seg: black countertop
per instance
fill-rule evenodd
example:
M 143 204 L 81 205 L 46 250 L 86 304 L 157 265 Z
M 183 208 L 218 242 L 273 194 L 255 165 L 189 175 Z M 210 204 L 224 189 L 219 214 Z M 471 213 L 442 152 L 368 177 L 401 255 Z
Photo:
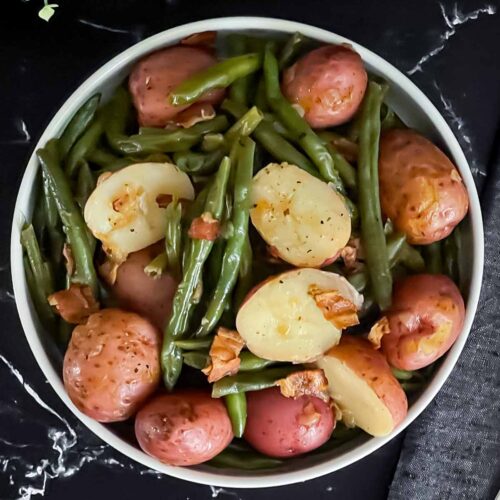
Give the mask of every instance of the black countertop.
M 79 84 L 109 59 L 143 38 L 173 26 L 205 18 L 234 15 L 256 15 L 285 18 L 319 26 L 355 40 L 388 60 L 405 73 L 426 93 L 442 113 L 459 139 L 477 179 L 481 179 L 492 150 L 500 114 L 500 68 L 497 49 L 500 45 L 500 3 L 469 1 L 452 2 L 383 0 L 376 2 L 353 0 L 292 2 L 247 0 L 199 2 L 195 0 L 154 0 L 62 1 L 49 24 L 36 17 L 43 0 L 9 0 L 3 3 L 0 19 L 0 85 L 2 100 L 0 119 L 0 144 L 2 155 L 0 221 L 0 314 L 3 324 L 0 354 L 0 499 L 47 497 L 51 499 L 119 498 L 123 500 L 142 498 L 181 499 L 240 498 L 244 500 L 282 498 L 385 499 L 398 458 L 403 437 L 397 438 L 370 456 L 340 471 L 306 483 L 277 489 L 257 490 L 232 490 L 196 485 L 160 475 L 133 462 L 111 449 L 83 427 L 58 398 L 41 373 L 27 345 L 15 308 L 10 277 L 9 243 L 12 212 L 17 190 L 27 160 L 39 136 L 55 112 Z

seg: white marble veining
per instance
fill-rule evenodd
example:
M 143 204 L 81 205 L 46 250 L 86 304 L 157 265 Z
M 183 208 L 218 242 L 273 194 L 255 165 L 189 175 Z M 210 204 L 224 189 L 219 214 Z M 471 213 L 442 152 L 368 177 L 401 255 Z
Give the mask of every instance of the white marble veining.
M 446 30 L 439 36 L 435 46 L 428 52 L 421 57 L 414 66 L 406 72 L 411 75 L 418 71 L 423 71 L 422 66 L 432 58 L 441 52 L 445 48 L 448 41 L 451 38 L 457 33 L 457 28 L 471 21 L 476 20 L 483 15 L 492 15 L 496 13 L 496 5 L 490 4 L 467 13 L 462 13 L 459 8 L 456 2 L 450 12 L 447 8 L 441 1 L 439 4 L 442 16 L 446 26 Z
M 143 38 L 143 30 L 139 27 L 130 30 L 128 29 L 123 29 L 102 24 L 93 22 L 79 17 L 78 22 L 96 29 L 113 33 L 129 35 L 137 42 Z

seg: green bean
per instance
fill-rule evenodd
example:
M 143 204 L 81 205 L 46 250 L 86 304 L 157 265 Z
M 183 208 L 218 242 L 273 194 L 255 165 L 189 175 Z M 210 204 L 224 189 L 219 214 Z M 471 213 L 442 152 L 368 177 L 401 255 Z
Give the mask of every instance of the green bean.
M 214 89 L 227 87 L 237 80 L 253 73 L 259 69 L 261 65 L 261 57 L 257 54 L 252 53 L 227 59 L 203 71 L 184 81 L 171 92 L 169 96 L 171 104 L 175 106 L 180 106 L 192 103 L 196 101 L 207 92 Z
M 66 127 L 59 140 L 58 147 L 58 151 L 61 158 L 64 158 L 69 152 L 72 147 L 89 126 L 93 119 L 99 104 L 101 96 L 100 94 L 95 94 L 86 101 L 74 115 Z
M 401 382 L 400 384 L 401 386 L 405 392 L 413 392 L 422 389 L 425 383 L 424 381 L 419 381 L 417 382 Z
M 243 115 L 225 134 L 225 141 L 228 145 L 233 143 L 237 138 L 250 135 L 255 129 L 263 119 L 263 114 L 258 108 L 254 106 Z
M 267 112 L 263 115 L 266 122 L 270 123 L 275 131 L 281 136 L 286 139 L 290 141 L 295 141 L 295 135 L 289 132 L 283 124 L 278 120 L 274 114 L 270 112 Z
M 240 392 L 256 391 L 275 386 L 277 381 L 296 371 L 301 369 L 297 366 L 286 366 L 259 371 L 239 373 L 235 375 L 225 377 L 213 384 L 212 389 L 212 397 L 217 398 Z
M 375 299 L 382 310 L 390 306 L 392 293 L 392 276 L 390 270 L 386 241 L 383 228 L 379 198 L 378 175 L 378 163 L 380 128 L 380 107 L 383 101 L 385 89 L 371 80 L 368 85 L 361 111 L 361 121 L 358 166 L 358 193 L 361 221 L 361 234 L 366 257 L 366 262 Z
M 438 241 L 431 244 L 427 245 L 423 247 L 424 257 L 426 264 L 426 269 L 428 273 L 435 274 L 442 274 L 443 270 L 442 256 L 441 249 L 441 242 Z
M 194 152 L 189 150 L 177 152 L 174 153 L 173 158 L 174 162 L 180 170 L 190 174 L 205 174 L 212 173 L 219 165 L 224 155 L 224 150 L 220 149 L 209 153 L 204 153 Z
M 413 272 L 420 273 L 424 272 L 425 268 L 425 262 L 422 256 L 418 250 L 405 241 L 402 246 L 397 255 L 397 262 L 401 264 L 408 269 Z
M 79 168 L 77 181 L 75 193 L 75 199 L 80 207 L 82 212 L 90 195 L 93 191 L 95 189 L 96 183 L 94 176 L 87 162 L 85 160 Z
M 209 133 L 204 136 L 201 143 L 200 148 L 203 151 L 209 153 L 218 150 L 223 147 L 224 147 L 225 141 L 224 135 L 220 133 Z
M 396 379 L 401 380 L 409 380 L 414 377 L 414 372 L 395 368 L 396 367 L 391 367 L 392 372 Z
M 213 337 L 207 337 L 203 338 L 185 339 L 177 340 L 174 342 L 176 346 L 182 349 L 190 351 L 191 350 L 197 351 L 198 350 L 205 350 L 210 347 L 213 341 Z M 204 354 L 208 356 L 208 351 Z
M 152 278 L 157 278 L 161 276 L 168 268 L 168 258 L 166 252 L 162 252 L 152 259 L 150 263 L 144 267 L 144 273 Z
M 105 149 L 100 147 L 95 147 L 91 152 L 90 150 L 87 156 L 88 161 L 102 168 L 104 168 L 117 162 L 123 159 L 118 157 L 112 153 Z
M 43 202 L 45 214 L 45 221 L 48 228 L 53 229 L 58 228 L 60 219 L 55 200 L 50 191 L 49 182 L 46 177 L 42 172 L 43 180 L 43 191 L 44 193 Z
M 75 326 L 75 325 L 70 324 L 65 321 L 60 317 L 58 327 L 58 339 L 60 343 L 65 349 L 71 337 L 72 332 Z
M 280 459 L 268 457 L 250 449 L 242 451 L 238 451 L 227 448 L 210 460 L 208 464 L 215 467 L 236 469 L 245 470 L 252 470 L 271 469 L 277 467 L 283 463 Z
M 209 357 L 207 353 L 198 351 L 192 351 L 188 352 L 182 352 L 182 359 L 184 363 L 194 369 L 201 370 L 206 367 L 209 361 Z M 175 347 L 180 349 L 176 342 Z
M 457 263 L 458 283 L 460 291 L 465 295 L 467 290 L 468 280 L 468 274 L 465 267 L 465 259 L 467 259 L 466 255 L 464 254 L 463 243 L 462 224 L 457 225 L 452 234 L 455 242 Z
M 165 133 L 166 132 L 170 132 L 174 131 L 179 130 L 182 128 L 177 126 L 176 126 L 171 128 L 169 126 L 168 131 L 166 128 L 156 127 L 139 127 L 139 135 L 161 135 Z
M 234 436 L 238 438 L 242 437 L 245 429 L 247 414 L 247 409 L 246 394 L 243 392 L 239 393 L 229 394 L 225 397 L 226 406 L 231 422 Z
M 257 356 L 248 351 L 242 351 L 240 354 L 240 363 L 239 372 L 248 372 L 261 370 L 271 365 L 276 364 L 276 362 L 264 359 Z
M 457 255 L 457 250 L 455 245 L 455 241 L 452 235 L 449 235 L 443 242 L 443 261 L 445 274 L 451 279 L 455 282 L 458 282 Z
M 342 156 L 331 142 L 326 142 L 325 145 L 331 156 L 333 160 L 335 167 L 339 174 L 343 182 L 348 188 L 352 190 L 356 190 L 357 179 L 356 178 L 356 169 Z
M 382 131 L 394 128 L 407 128 L 397 114 L 387 105 L 385 105 L 385 113 L 381 113 L 384 115 L 381 121 L 381 127 Z
M 226 245 L 226 240 L 223 238 L 218 238 L 214 243 L 214 245 L 209 257 L 206 274 L 206 279 L 207 289 L 211 291 L 210 293 L 214 292 L 219 280 L 222 267 Z
M 71 149 L 65 163 L 65 172 L 70 178 L 74 175 L 80 162 L 87 159 L 90 152 L 95 148 L 103 133 L 103 126 L 101 120 L 95 120 L 77 141 Z
M 233 229 L 233 234 L 228 240 L 222 261 L 222 266 L 219 279 L 206 312 L 202 318 L 200 327 L 197 332 L 196 336 L 203 336 L 211 332 L 221 318 L 224 306 L 231 294 L 237 279 L 243 249 L 248 230 L 250 186 L 253 174 L 253 165 L 255 149 L 255 143 L 247 137 L 241 139 L 239 143 L 238 158 L 234 184 L 234 206 L 232 219 Z
M 192 299 L 196 288 L 200 283 L 204 264 L 213 246 L 213 241 L 197 239 L 190 241 L 190 248 L 189 257 L 186 262 L 182 280 L 179 285 L 173 300 L 171 316 L 165 331 L 161 356 L 164 382 L 169 391 L 173 388 L 178 378 L 182 367 L 181 350 L 174 344 L 174 340 L 181 338 L 187 329 L 190 312 L 193 307 Z M 222 161 L 214 180 L 208 191 L 204 211 L 210 213 L 216 220 L 220 220 L 223 211 L 225 194 L 231 166 L 229 158 L 225 157 Z
M 290 143 L 274 130 L 273 126 L 265 121 L 262 121 L 253 132 L 255 138 L 276 160 L 296 165 L 312 175 L 318 177 L 318 174 L 311 162 Z M 236 103 L 226 99 L 222 104 L 220 108 L 239 119 L 248 109 Z
M 227 117 L 220 115 L 212 119 L 198 123 L 187 129 L 180 129 L 173 131 L 165 131 L 160 134 L 142 135 L 136 134 L 124 139 L 119 142 L 119 151 L 124 154 L 138 154 L 170 152 L 176 152 L 188 149 L 201 141 L 204 134 L 221 132 L 227 128 L 228 124 Z
M 352 286 L 359 292 L 362 293 L 365 289 L 368 283 L 368 278 L 367 273 L 364 269 L 348 276 L 347 279 Z
M 247 294 L 250 290 L 253 284 L 252 269 L 253 252 L 248 234 L 247 233 L 245 240 L 240 260 L 239 276 L 234 298 L 234 303 L 236 310 L 238 310 Z
M 105 134 L 108 142 L 112 149 L 120 153 L 123 153 L 122 142 L 128 140 L 126 133 L 127 124 L 130 116 L 132 104 L 129 92 L 120 85 L 117 89 L 109 102 L 107 103 L 102 112 L 102 116 Z
M 181 220 L 182 216 L 182 207 L 178 200 L 175 199 L 167 205 L 165 216 L 167 221 L 165 235 L 165 251 L 169 269 L 175 277 L 180 277 L 181 273 L 181 254 L 182 232 Z
M 80 210 L 77 205 L 72 193 L 68 180 L 62 170 L 57 158 L 56 143 L 49 141 L 45 147 L 36 151 L 43 170 L 43 173 L 49 184 L 51 193 L 56 203 L 73 256 L 75 263 L 75 273 L 72 281 L 90 286 L 95 296 L 97 296 L 98 288 L 98 281 L 93 262 L 93 251 L 87 233 L 87 229 Z
M 291 64 L 303 46 L 306 39 L 300 32 L 296 32 L 288 39 L 283 48 L 280 55 L 279 62 L 279 69 L 282 70 Z
M 246 106 L 248 102 L 248 98 L 251 81 L 248 74 L 248 76 L 236 79 L 231 85 L 229 91 L 230 98 L 241 104 Z M 247 36 L 235 33 L 229 35 L 227 38 L 229 50 L 231 56 L 236 56 L 244 54 L 247 52 Z
M 306 122 L 283 96 L 280 89 L 278 64 L 275 57 L 270 50 L 266 49 L 264 60 L 264 74 L 266 85 L 266 95 L 270 106 L 287 129 L 296 135 L 297 141 L 308 155 L 320 173 L 324 180 L 332 183 L 337 191 L 345 195 L 345 189 L 338 173 L 335 169 L 332 157 L 323 143 Z

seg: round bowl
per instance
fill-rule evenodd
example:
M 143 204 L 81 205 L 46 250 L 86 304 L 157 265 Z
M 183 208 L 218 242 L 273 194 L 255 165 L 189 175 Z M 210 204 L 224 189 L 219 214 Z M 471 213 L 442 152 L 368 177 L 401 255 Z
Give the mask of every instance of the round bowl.
M 127 75 L 134 62 L 149 52 L 175 43 L 191 33 L 214 30 L 224 33 L 234 31 L 289 34 L 298 31 L 318 42 L 351 44 L 360 55 L 369 71 L 382 77 L 391 84 L 387 100 L 406 123 L 419 130 L 447 151 L 461 173 L 469 194 L 470 208 L 465 230 L 466 264 L 470 276 L 467 296 L 465 322 L 459 338 L 443 360 L 427 387 L 411 404 L 406 419 L 389 435 L 381 438 L 361 437 L 330 451 L 308 455 L 286 461 L 282 467 L 269 471 L 244 471 L 220 469 L 204 465 L 187 468 L 168 466 L 145 454 L 131 439 L 127 439 L 114 428 L 98 423 L 78 411 L 65 392 L 61 376 L 61 357 L 50 335 L 40 325 L 28 292 L 23 266 L 20 230 L 24 221 L 31 218 L 34 197 L 32 192 L 38 165 L 35 153 L 31 156 L 21 183 L 14 212 L 11 242 L 11 264 L 13 285 L 18 311 L 27 339 L 35 358 L 54 390 L 79 420 L 104 441 L 125 455 L 146 466 L 174 477 L 202 484 L 241 488 L 278 486 L 308 480 L 337 470 L 361 459 L 382 446 L 406 428 L 428 405 L 443 385 L 457 361 L 469 333 L 479 298 L 483 266 L 483 232 L 480 206 L 474 182 L 466 159 L 456 139 L 444 119 L 428 98 L 406 77 L 388 62 L 360 45 L 336 34 L 304 24 L 277 19 L 250 17 L 233 17 L 201 21 L 174 28 L 155 35 L 127 49 L 99 69 L 74 92 L 53 118 L 42 135 L 35 149 L 44 145 L 49 139 L 60 135 L 69 119 L 91 94 L 102 91 L 104 100 L 116 85 Z

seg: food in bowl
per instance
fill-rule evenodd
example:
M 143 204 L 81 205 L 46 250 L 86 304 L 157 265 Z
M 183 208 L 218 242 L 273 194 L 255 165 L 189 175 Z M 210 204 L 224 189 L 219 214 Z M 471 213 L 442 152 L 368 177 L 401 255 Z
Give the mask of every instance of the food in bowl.
M 272 468 L 293 456 L 309 454 L 353 434 L 351 427 L 377 437 L 391 433 L 406 416 L 409 397 L 424 386 L 437 362 L 453 344 L 463 324 L 464 306 L 459 286 L 464 277 L 460 223 L 468 211 L 468 196 L 457 169 L 446 155 L 424 137 L 406 127 L 384 100 L 388 85 L 368 73 L 352 47 L 333 45 L 314 47 L 298 33 L 286 41 L 234 34 L 224 40 L 231 57 L 223 58 L 214 50 L 216 33 L 204 33 L 143 57 L 106 103 L 100 104 L 100 95 L 92 96 L 69 122 L 61 137 L 52 139 L 37 152 L 42 172 L 33 219 L 22 231 L 26 277 L 39 318 L 65 351 L 64 380 L 69 397 L 83 413 L 103 423 L 135 419 L 136 440 L 145 452 L 165 464 L 187 466 L 207 462 L 217 467 Z

